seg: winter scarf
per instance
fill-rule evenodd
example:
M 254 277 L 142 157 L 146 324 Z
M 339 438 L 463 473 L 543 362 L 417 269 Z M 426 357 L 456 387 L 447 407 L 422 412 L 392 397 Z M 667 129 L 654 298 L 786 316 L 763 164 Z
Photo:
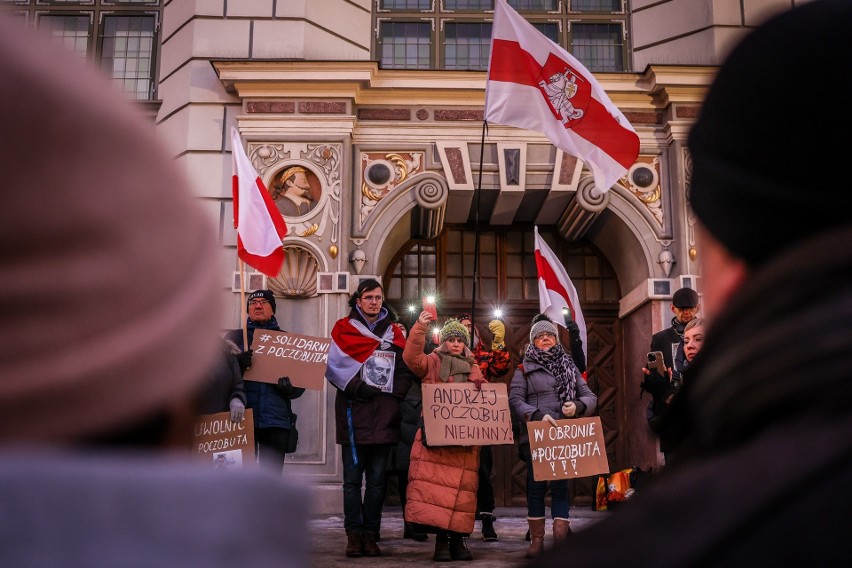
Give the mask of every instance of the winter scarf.
M 581 375 L 570 355 L 566 353 L 562 345 L 558 344 L 545 351 L 538 348 L 530 342 L 525 353 L 525 359 L 536 363 L 541 366 L 556 379 L 557 391 L 562 402 L 575 400 L 577 379 Z

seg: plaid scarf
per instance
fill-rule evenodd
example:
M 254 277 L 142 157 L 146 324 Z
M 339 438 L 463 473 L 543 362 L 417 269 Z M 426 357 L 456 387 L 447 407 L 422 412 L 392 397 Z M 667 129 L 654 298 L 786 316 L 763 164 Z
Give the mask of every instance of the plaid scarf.
M 541 350 L 530 343 L 524 355 L 525 359 L 537 363 L 556 379 L 557 392 L 562 402 L 573 401 L 575 397 L 577 380 L 580 375 L 579 371 L 570 355 L 565 351 L 562 345 L 558 344 L 546 351 Z

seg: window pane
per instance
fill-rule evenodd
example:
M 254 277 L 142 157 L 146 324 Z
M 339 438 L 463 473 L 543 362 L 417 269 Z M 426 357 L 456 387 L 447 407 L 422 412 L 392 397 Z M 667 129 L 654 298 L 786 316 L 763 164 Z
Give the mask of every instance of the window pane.
M 490 49 L 491 23 L 447 23 L 445 30 L 444 47 L 445 69 L 482 70 L 487 70 Z
M 492 10 L 494 0 L 444 0 L 444 8 L 447 10 Z
M 109 71 L 113 80 L 134 98 L 138 100 L 147 100 L 151 97 L 153 78 L 153 54 L 155 19 L 151 16 L 111 16 L 105 18 L 102 35 L 102 68 Z
M 431 37 L 430 24 L 423 22 L 382 22 L 380 32 L 381 67 L 388 69 L 429 69 L 431 65 Z
M 574 23 L 572 27 L 572 53 L 592 72 L 617 72 L 624 71 L 622 51 L 623 44 L 621 30 L 621 26 L 617 24 L 584 24 Z
M 578 11 L 594 11 L 617 12 L 621 12 L 621 0 L 571 0 L 570 5 L 571 10 Z
M 554 11 L 557 7 L 557 0 L 509 0 L 508 4 L 519 11 Z
M 557 24 L 553 23 L 534 23 L 533 26 L 544 35 L 549 39 L 555 43 L 559 44 L 559 29 Z
M 68 15 L 64 16 L 52 15 L 42 15 L 38 21 L 39 28 L 48 28 L 51 36 L 58 41 L 58 43 L 74 52 L 82 58 L 86 58 L 89 47 L 89 17 L 85 15 Z
M 421 10 L 429 10 L 433 0 L 382 0 L 380 4 L 380 8 L 389 10 L 398 9 Z

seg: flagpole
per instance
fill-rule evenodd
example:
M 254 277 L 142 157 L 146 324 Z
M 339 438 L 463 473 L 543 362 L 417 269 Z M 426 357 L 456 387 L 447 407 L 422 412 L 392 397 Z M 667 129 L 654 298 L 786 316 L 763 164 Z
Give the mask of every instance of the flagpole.
M 482 176 L 484 156 L 484 147 L 487 128 L 487 121 L 483 120 L 483 125 L 482 129 L 477 190 L 477 195 L 475 209 L 475 239 L 472 292 L 471 323 L 470 346 L 472 351 L 475 349 L 474 336 L 475 327 L 476 293 L 478 282 L 479 248 L 480 235 L 479 224 L 479 218 L 482 188 Z
M 240 280 L 241 306 L 246 306 L 245 289 L 245 265 L 242 259 L 238 258 L 240 273 Z M 242 321 L 243 341 L 244 351 L 248 351 L 250 347 L 248 344 L 247 321 L 247 314 L 246 317 L 241 317 Z

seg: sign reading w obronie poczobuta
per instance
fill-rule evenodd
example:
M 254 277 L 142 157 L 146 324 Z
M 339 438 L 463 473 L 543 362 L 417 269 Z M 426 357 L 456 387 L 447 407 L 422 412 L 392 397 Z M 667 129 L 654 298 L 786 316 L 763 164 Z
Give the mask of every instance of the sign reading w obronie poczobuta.
M 600 418 L 596 417 L 558 420 L 555 427 L 545 421 L 532 421 L 527 423 L 533 467 L 533 476 L 535 480 L 540 481 L 591 476 L 600 473 L 608 473 L 609 469 L 602 426 Z

